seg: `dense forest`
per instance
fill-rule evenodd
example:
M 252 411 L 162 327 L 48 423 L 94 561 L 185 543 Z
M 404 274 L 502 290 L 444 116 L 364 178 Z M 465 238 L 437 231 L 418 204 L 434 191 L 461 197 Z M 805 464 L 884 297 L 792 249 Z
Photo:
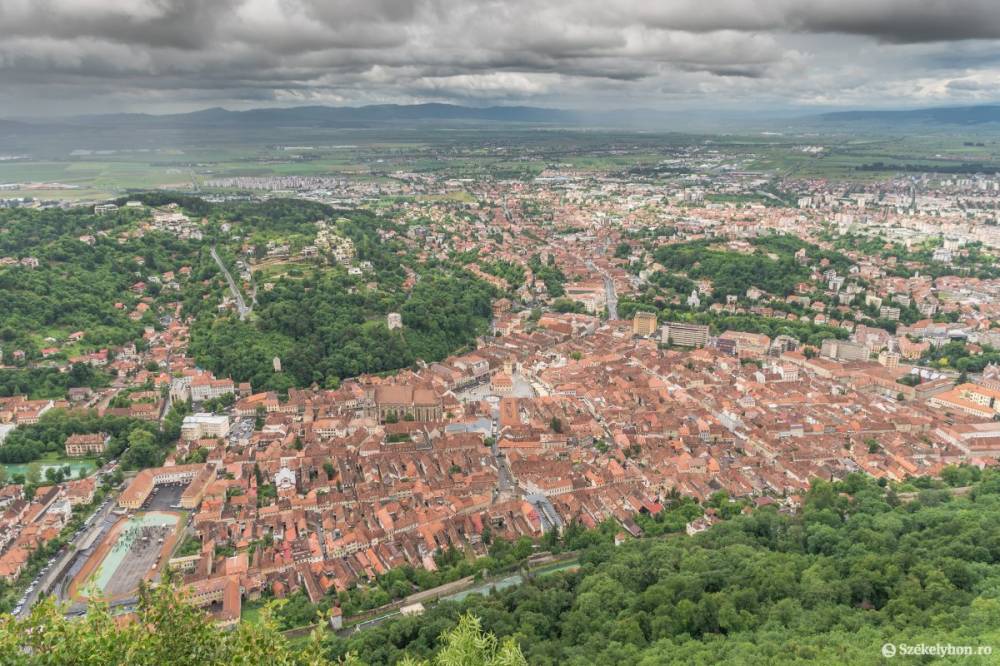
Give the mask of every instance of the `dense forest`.
M 374 665 L 393 663 L 405 653 L 427 656 L 435 650 L 434 637 L 453 626 L 464 612 L 480 618 L 487 631 L 516 639 L 530 664 L 559 664 L 880 663 L 882 644 L 998 645 L 1000 633 L 1000 473 L 990 470 L 964 495 L 931 480 L 919 479 L 911 495 L 903 495 L 859 474 L 837 483 L 815 481 L 799 514 L 789 515 L 768 507 L 738 516 L 694 537 L 675 536 L 634 540 L 616 548 L 608 539 L 582 550 L 579 571 L 547 575 L 485 597 L 472 595 L 460 602 L 443 602 L 420 617 L 399 619 L 348 638 L 329 638 L 326 646 L 332 658 L 352 651 Z M 956 486 L 978 478 L 979 471 L 961 467 L 944 475 Z
M 794 292 L 797 283 L 810 280 L 810 268 L 795 261 L 794 256 L 798 250 L 805 248 L 810 266 L 826 258 L 830 267 L 844 273 L 852 262 L 846 257 L 836 252 L 828 252 L 791 236 L 770 236 L 754 240 L 755 253 L 749 254 L 717 248 L 712 241 L 702 240 L 660 246 L 654 252 L 655 260 L 668 270 L 694 280 L 709 279 L 713 287 L 712 301 L 725 302 L 727 294 L 743 297 L 748 287 L 754 286 L 776 297 L 784 297 Z
M 56 368 L 0 369 L 0 398 L 18 395 L 26 395 L 31 399 L 56 398 L 65 398 L 69 388 L 82 387 L 101 388 L 109 385 L 111 377 L 107 372 L 85 364 L 72 364 L 66 373 Z
M 194 329 L 191 350 L 201 365 L 238 381 L 251 381 L 255 388 L 280 390 L 296 385 L 337 386 L 341 378 L 372 372 L 377 373 L 410 366 L 416 359 L 435 361 L 462 347 L 474 345 L 475 336 L 485 332 L 490 316 L 491 287 L 463 273 L 428 272 L 409 294 L 354 289 L 343 273 L 317 273 L 299 281 L 284 281 L 261 299 L 254 322 L 242 322 L 234 317 L 224 317 L 211 322 L 200 321 Z M 402 315 L 403 331 L 389 331 L 385 315 L 395 310 Z M 280 357 L 283 372 L 273 372 L 272 358 Z
M 150 207 L 177 203 L 194 219 L 201 217 L 203 240 L 189 240 L 144 228 L 149 212 L 128 209 L 96 217 L 89 209 L 0 211 L 0 255 L 14 260 L 37 259 L 38 266 L 16 263 L 0 267 L 0 346 L 9 362 L 12 351 L 23 350 L 29 361 L 39 360 L 42 348 L 57 346 L 52 361 L 63 362 L 79 352 L 138 340 L 146 326 L 159 327 L 158 307 L 175 301 L 183 304 L 182 314 L 194 317 L 191 351 L 202 366 L 262 389 L 283 390 L 295 385 L 336 386 L 342 377 L 409 367 L 418 359 L 434 361 L 471 344 L 487 329 L 494 289 L 461 269 L 457 262 L 426 263 L 410 258 L 391 221 L 364 211 L 345 211 L 308 201 L 277 199 L 259 203 L 212 204 L 197 198 L 169 193 L 148 193 L 132 197 Z M 328 221 L 336 235 L 351 239 L 361 273 L 335 262 L 296 263 L 258 295 L 253 317 L 246 321 L 217 313 L 216 306 L 226 287 L 208 251 L 213 244 L 230 266 L 247 245 L 255 256 L 264 254 L 268 240 L 301 246 L 315 240 L 318 220 Z M 102 386 L 106 380 L 100 372 L 84 378 L 78 369 L 59 377 L 54 371 L 20 370 L 0 373 L 0 395 L 26 392 L 36 397 L 61 397 L 69 386 Z M 168 290 L 158 275 L 190 266 L 191 275 Z M 389 312 L 400 312 L 404 328 L 389 332 L 386 317 Z M 82 342 L 69 344 L 66 337 L 77 330 L 86 333 Z M 131 315 L 142 299 L 150 306 L 144 315 Z M 283 372 L 274 372 L 273 358 L 281 359 Z M 559 273 L 545 276 L 558 289 Z M 404 290 L 404 281 L 416 275 L 417 283 Z M 497 266 L 516 273 L 520 266 Z

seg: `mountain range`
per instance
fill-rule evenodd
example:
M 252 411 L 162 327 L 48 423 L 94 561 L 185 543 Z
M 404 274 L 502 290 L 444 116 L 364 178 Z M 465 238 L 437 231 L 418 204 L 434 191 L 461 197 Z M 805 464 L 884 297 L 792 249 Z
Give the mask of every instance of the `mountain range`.
M 1000 105 L 983 105 L 979 106 L 939 107 L 908 110 L 851 111 L 835 112 L 820 114 L 815 119 L 824 122 L 855 123 L 871 123 L 893 125 L 899 124 L 936 126 L 953 125 L 981 125 L 995 123 L 1000 123 Z
M 280 108 L 264 108 L 236 111 L 216 107 L 193 112 L 170 114 L 125 113 L 75 116 L 61 118 L 0 120 L 0 134 L 29 133 L 52 129 L 71 130 L 80 128 L 150 130 L 184 130 L 226 128 L 343 128 L 409 124 L 459 125 L 507 124 L 564 127 L 600 127 L 692 131 L 726 131 L 782 127 L 845 129 L 866 127 L 896 129 L 920 127 L 942 129 L 975 126 L 983 127 L 1000 123 L 1000 105 L 931 108 L 908 110 L 870 110 L 842 111 L 798 116 L 724 111 L 659 111 L 644 109 L 596 111 L 582 111 L 524 106 L 473 107 L 439 103 L 409 105 L 384 104 L 355 107 L 307 106 Z

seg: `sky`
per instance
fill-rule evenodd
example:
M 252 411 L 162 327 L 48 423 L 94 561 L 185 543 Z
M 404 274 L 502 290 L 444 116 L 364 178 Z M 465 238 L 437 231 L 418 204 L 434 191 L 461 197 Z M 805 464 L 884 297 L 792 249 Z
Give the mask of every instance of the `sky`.
M 124 111 L 168 113 L 218 106 L 235 109 L 275 106 L 445 102 L 478 106 L 511 104 L 593 110 L 624 109 L 754 111 L 826 110 L 841 108 L 903 108 L 1000 102 L 1000 0 L 0 0 L 0 116 L 43 116 Z

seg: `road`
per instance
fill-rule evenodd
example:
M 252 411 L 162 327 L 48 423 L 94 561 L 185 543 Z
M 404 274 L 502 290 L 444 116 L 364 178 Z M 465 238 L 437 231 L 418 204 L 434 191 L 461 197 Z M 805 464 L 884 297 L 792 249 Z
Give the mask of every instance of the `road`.
M 46 595 L 59 588 L 63 581 L 61 580 L 65 571 L 79 550 L 89 543 L 89 540 L 99 532 L 105 519 L 112 509 L 116 506 L 115 493 L 111 493 L 106 501 L 94 514 L 89 527 L 80 532 L 78 536 L 68 543 L 57 557 L 56 561 L 40 579 L 33 592 L 27 596 L 19 617 L 26 617 L 29 613 L 31 608 L 42 596 Z
M 509 493 L 515 491 L 517 487 L 509 468 L 506 456 L 501 456 L 498 448 L 497 439 L 499 432 L 497 421 L 494 418 L 492 453 L 497 462 L 498 474 L 498 482 L 497 493 L 500 495 Z
M 618 301 L 613 278 L 605 271 L 597 268 L 593 261 L 588 261 L 587 264 L 590 270 L 600 273 L 604 282 L 607 309 L 609 320 L 618 320 L 618 312 L 617 307 Z
M 508 223 L 513 221 L 512 215 L 508 206 L 506 196 L 504 196 L 502 200 L 502 207 L 504 216 Z
M 605 274 L 603 276 L 605 288 L 608 314 L 608 319 L 613 321 L 618 319 L 617 305 L 618 301 L 613 279 L 609 275 Z
M 211 247 L 211 255 L 223 273 L 229 288 L 236 301 L 240 318 L 241 320 L 245 320 L 246 316 L 251 312 L 251 308 L 247 306 L 242 295 L 230 273 L 218 255 L 215 247 Z

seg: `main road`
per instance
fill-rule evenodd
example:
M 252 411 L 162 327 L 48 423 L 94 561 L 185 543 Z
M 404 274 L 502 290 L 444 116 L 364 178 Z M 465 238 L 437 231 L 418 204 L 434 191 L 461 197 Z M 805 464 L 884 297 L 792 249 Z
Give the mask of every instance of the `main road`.
M 591 261 L 587 261 L 588 268 L 593 271 L 600 273 L 604 283 L 607 310 L 609 321 L 618 319 L 618 312 L 617 307 L 618 301 L 613 278 L 605 271 L 599 268 Z
M 605 289 L 608 314 L 609 321 L 618 319 L 618 314 L 617 305 L 618 301 L 613 278 L 604 272 L 603 277 Z
M 104 503 L 98 507 L 85 527 L 73 537 L 55 557 L 54 563 L 38 579 L 38 583 L 30 594 L 26 594 L 20 617 L 26 617 L 30 612 L 31 607 L 43 596 L 55 592 L 57 599 L 61 599 L 60 588 L 67 581 L 63 580 L 78 552 L 86 549 L 99 534 L 104 526 L 104 522 L 117 503 L 114 492 L 109 494 Z
M 238 312 L 241 320 L 245 320 L 247 314 L 251 313 L 251 308 L 247 306 L 242 295 L 229 271 L 221 260 L 214 246 L 211 249 L 211 255 L 223 273 L 229 288 L 237 304 Z

